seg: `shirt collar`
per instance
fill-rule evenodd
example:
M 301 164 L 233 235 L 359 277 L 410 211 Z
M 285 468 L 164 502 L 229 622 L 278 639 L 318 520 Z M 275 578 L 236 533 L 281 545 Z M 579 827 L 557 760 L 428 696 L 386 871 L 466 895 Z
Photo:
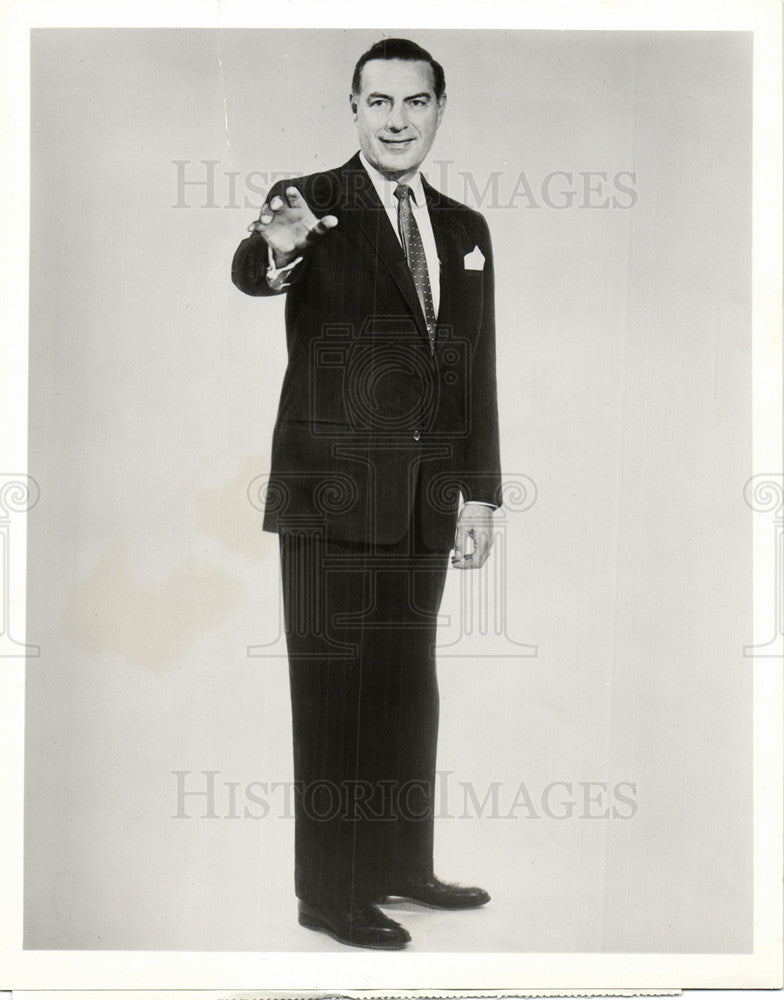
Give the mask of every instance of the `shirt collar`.
M 369 162 L 361 150 L 359 156 L 362 165 L 368 174 L 379 197 L 385 209 L 397 207 L 397 200 L 393 194 L 399 182 L 387 178 Z M 408 182 L 416 207 L 425 207 L 424 191 L 421 172 L 417 172 L 414 178 Z

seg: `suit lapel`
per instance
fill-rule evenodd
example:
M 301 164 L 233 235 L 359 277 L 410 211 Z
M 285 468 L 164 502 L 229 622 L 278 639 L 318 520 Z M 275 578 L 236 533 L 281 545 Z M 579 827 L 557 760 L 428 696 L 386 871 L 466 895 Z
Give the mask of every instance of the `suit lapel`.
M 440 300 L 437 327 L 437 344 L 444 336 L 447 328 L 454 325 L 452 307 L 454 292 L 462 278 L 464 247 L 467 235 L 455 212 L 442 198 L 439 192 L 428 184 L 423 177 L 423 186 L 427 203 L 440 263 Z
M 343 207 L 363 232 L 390 273 L 414 317 L 418 328 L 427 341 L 427 327 L 417 294 L 415 285 L 402 248 L 392 228 L 385 210 L 370 179 L 357 154 L 343 167 Z

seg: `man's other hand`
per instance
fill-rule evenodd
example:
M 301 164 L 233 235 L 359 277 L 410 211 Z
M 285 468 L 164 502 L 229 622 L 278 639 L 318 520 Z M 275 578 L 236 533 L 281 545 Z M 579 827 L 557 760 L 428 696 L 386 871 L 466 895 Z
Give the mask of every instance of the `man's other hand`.
M 469 502 L 464 505 L 459 515 L 451 564 L 458 569 L 478 569 L 487 561 L 492 544 L 493 508 L 484 504 Z
M 263 206 L 259 220 L 251 224 L 248 228 L 250 232 L 260 232 L 273 252 L 277 267 L 282 267 L 294 260 L 316 240 L 330 229 L 338 225 L 338 219 L 333 215 L 327 215 L 318 220 L 297 188 L 290 186 L 285 190 L 285 196 L 276 195 Z

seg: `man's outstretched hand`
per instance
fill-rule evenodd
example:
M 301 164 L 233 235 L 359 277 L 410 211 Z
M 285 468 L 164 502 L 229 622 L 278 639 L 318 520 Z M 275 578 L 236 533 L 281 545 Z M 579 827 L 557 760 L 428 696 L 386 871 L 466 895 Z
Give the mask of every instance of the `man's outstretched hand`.
M 478 569 L 485 563 L 489 555 L 493 539 L 492 529 L 493 521 L 493 508 L 483 504 L 467 502 L 459 514 L 451 565 L 460 569 Z M 470 551 L 469 538 L 474 545 Z
M 285 190 L 285 196 L 276 195 L 263 206 L 259 220 L 251 224 L 248 228 L 250 232 L 259 232 L 273 251 L 277 268 L 284 266 L 297 258 L 316 240 L 330 229 L 338 225 L 338 219 L 333 215 L 327 215 L 318 220 L 297 188 L 290 186 Z

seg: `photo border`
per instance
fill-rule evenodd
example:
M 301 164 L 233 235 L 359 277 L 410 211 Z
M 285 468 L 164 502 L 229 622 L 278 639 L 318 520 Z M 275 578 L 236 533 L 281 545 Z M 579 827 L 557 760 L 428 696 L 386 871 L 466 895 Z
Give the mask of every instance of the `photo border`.
M 24 657 L 4 658 L 0 675 L 2 777 L 0 790 L 5 816 L 0 854 L 0 964 L 2 989 L 183 989 L 244 990 L 254 981 L 279 996 L 288 991 L 368 991 L 376 995 L 476 991 L 520 994 L 544 991 L 712 988 L 769 988 L 782 985 L 782 668 L 784 653 L 780 635 L 765 655 L 748 657 L 754 680 L 754 949 L 749 955 L 653 954 L 486 954 L 272 953 L 25 951 L 22 947 Z M 408 28 L 506 28 L 510 29 L 754 31 L 753 178 L 753 469 L 749 472 L 781 483 L 782 421 L 781 307 L 782 300 L 781 7 L 777 0 L 751 0 L 719 6 L 705 3 L 585 2 L 524 3 L 455 7 L 445 3 L 396 5 L 396 17 Z M 3 244 L 4 301 L 8 304 L 0 380 L 2 435 L 1 475 L 21 478 L 27 471 L 27 342 L 29 237 L 30 29 L 34 27 L 134 27 L 281 28 L 376 27 L 360 3 L 291 3 L 270 7 L 222 0 L 216 3 L 41 3 L 5 1 L 0 9 L 6 183 L 3 193 L 7 236 Z M 754 513 L 754 646 L 770 638 L 771 574 L 771 517 Z M 25 621 L 25 525 L 22 511 L 13 522 L 13 555 L 7 584 L 16 621 Z

